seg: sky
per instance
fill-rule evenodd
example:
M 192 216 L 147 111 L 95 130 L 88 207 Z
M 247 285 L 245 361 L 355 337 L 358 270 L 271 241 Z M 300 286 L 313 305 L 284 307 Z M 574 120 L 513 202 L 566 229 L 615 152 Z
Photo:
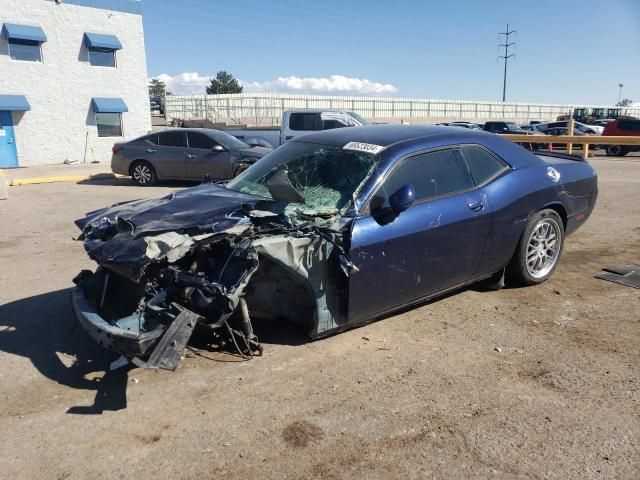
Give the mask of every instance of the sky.
M 435 98 L 439 99 L 502 100 L 503 63 L 498 60 L 500 36 L 508 24 L 515 31 L 515 56 L 508 64 L 507 101 L 553 103 L 613 104 L 617 101 L 622 83 L 622 97 L 640 101 L 640 0 L 536 0 L 527 2 L 494 0 L 370 0 L 142 0 L 149 77 L 163 79 L 174 94 L 202 94 L 212 75 L 221 70 L 228 71 L 241 81 L 245 91 Z

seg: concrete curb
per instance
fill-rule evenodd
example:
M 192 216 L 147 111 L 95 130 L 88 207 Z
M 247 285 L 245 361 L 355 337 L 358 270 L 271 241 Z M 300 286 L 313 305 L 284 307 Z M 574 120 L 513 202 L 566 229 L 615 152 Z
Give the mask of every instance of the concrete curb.
M 126 178 L 122 176 L 117 176 L 112 173 L 97 173 L 99 174 L 85 175 L 66 175 L 42 177 L 18 178 L 10 180 L 9 186 L 17 186 L 37 184 L 47 183 L 70 182 L 77 182 L 89 180 L 101 180 L 117 178 Z

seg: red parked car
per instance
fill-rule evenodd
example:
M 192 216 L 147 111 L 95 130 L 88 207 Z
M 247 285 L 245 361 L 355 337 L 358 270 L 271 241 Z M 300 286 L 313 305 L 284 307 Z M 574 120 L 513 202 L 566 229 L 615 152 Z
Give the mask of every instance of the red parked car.
M 608 122 L 604 130 L 603 136 L 640 136 L 640 120 L 622 119 L 619 119 Z M 607 145 L 606 150 L 608 156 L 624 156 L 629 152 L 640 151 L 640 146 Z

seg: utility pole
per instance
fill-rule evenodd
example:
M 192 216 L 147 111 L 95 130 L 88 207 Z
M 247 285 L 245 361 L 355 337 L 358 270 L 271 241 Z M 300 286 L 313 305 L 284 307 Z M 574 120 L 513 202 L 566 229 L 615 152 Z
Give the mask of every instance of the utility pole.
M 619 88 L 618 103 L 620 103 L 622 94 L 622 90 L 624 86 L 623 83 L 619 83 Z
M 504 48 L 504 55 L 497 57 L 504 60 L 504 65 L 503 90 L 502 97 L 502 102 L 505 102 L 506 98 L 507 67 L 508 59 L 515 56 L 514 54 L 509 54 L 509 48 L 515 45 L 515 42 L 509 42 L 510 36 L 517 32 L 514 30 L 509 30 L 509 24 L 507 24 L 506 32 L 500 32 L 499 35 L 504 35 L 505 39 L 504 44 L 499 44 L 499 48 Z

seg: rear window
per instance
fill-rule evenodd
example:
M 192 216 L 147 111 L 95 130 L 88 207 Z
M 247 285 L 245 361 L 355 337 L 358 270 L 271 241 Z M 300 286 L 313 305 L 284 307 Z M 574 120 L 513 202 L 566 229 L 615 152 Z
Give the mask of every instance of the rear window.
M 185 138 L 184 132 L 166 132 L 159 135 L 159 145 L 163 146 L 176 147 L 186 147 Z
M 141 141 L 155 145 L 158 145 L 158 134 L 154 134 L 142 138 L 140 139 Z
M 291 113 L 289 123 L 289 127 L 291 130 L 302 131 L 312 131 L 316 130 L 316 117 L 319 115 L 315 113 Z
M 463 147 L 463 153 L 471 174 L 473 178 L 475 185 L 481 185 L 485 183 L 489 180 L 495 177 L 501 172 L 507 168 L 505 164 L 483 149 L 476 146 Z

